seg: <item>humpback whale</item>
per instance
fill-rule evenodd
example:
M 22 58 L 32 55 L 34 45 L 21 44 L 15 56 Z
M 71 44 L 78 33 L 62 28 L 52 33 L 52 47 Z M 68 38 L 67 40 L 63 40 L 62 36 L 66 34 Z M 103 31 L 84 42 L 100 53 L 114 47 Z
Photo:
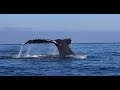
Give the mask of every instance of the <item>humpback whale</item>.
M 65 39 L 58 39 L 54 40 L 46 39 L 37 39 L 29 40 L 22 45 L 24 46 L 26 44 L 33 44 L 46 43 L 51 43 L 55 44 L 59 52 L 60 57 L 64 57 L 68 55 L 75 55 L 73 51 L 71 50 L 69 46 L 71 42 L 71 39 L 67 38 Z

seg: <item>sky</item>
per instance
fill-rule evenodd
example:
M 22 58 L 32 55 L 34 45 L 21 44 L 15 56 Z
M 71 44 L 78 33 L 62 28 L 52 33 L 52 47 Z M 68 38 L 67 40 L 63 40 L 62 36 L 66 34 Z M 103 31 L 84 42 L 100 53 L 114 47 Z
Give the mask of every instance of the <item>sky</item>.
M 22 43 L 29 39 L 38 38 L 48 38 L 52 39 L 63 38 L 71 38 L 74 43 L 87 43 L 106 42 L 120 42 L 120 14 L 0 14 L 0 44 Z

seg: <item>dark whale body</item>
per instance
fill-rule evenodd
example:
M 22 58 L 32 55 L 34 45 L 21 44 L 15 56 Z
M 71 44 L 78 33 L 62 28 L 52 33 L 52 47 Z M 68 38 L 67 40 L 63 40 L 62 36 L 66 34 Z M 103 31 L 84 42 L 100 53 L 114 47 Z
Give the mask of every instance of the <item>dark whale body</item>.
M 58 49 L 60 56 L 60 57 L 64 57 L 68 55 L 75 55 L 73 51 L 70 49 L 69 44 L 71 43 L 71 39 L 67 38 L 68 39 L 58 39 L 54 40 L 46 39 L 37 39 L 29 40 L 22 45 L 29 44 L 42 43 L 54 43 Z

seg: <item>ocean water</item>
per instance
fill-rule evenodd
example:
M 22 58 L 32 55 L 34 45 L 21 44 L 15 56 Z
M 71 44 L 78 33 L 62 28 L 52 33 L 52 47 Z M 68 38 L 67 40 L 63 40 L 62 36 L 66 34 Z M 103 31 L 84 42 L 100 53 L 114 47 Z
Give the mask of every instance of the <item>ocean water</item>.
M 71 45 L 70 43 L 70 48 L 74 51 L 76 55 L 74 56 L 68 56 L 64 58 L 60 58 L 56 46 L 55 46 L 51 44 L 31 44 L 26 45 L 23 47 L 20 46 L 22 45 L 8 44 L 1 44 L 0 47 L 0 76 L 120 76 L 120 43 L 72 43 Z

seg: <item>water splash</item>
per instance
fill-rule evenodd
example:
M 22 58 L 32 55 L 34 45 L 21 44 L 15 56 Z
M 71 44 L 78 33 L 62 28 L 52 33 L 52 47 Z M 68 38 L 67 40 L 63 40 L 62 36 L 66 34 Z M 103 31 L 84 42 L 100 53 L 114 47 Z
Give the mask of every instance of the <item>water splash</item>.
M 37 57 L 45 57 L 45 56 L 49 56 L 49 55 L 58 55 L 59 53 L 58 53 L 57 47 L 54 45 L 53 44 L 48 44 L 49 46 L 44 46 L 44 49 L 41 48 L 40 51 L 39 50 L 38 48 L 36 48 L 36 46 L 32 44 L 27 45 L 27 46 L 26 45 L 22 45 L 20 51 L 19 51 L 18 55 L 16 55 L 16 58 L 24 58 L 25 57 L 25 58 L 28 57 L 29 58 L 29 57 L 34 57 L 37 58 Z M 39 53 L 39 54 L 37 54 L 38 52 L 43 52 L 42 54 Z M 43 45 L 41 47 L 43 47 Z M 32 51 L 32 49 L 34 50 Z M 31 53 L 31 51 L 33 52 Z M 26 46 L 26 47 L 25 46 Z M 25 47 L 25 48 L 24 47 Z M 44 51 L 45 50 L 45 51 Z M 45 53 L 46 52 L 46 53 Z M 43 55 L 44 54 L 44 55 Z
M 35 58 L 48 57 L 55 57 L 53 56 L 58 57 L 59 57 L 59 53 L 57 47 L 55 45 L 51 44 L 49 44 L 49 48 L 47 45 L 46 47 L 44 46 L 46 49 L 45 50 L 47 51 L 45 55 L 44 52 L 41 54 L 35 54 L 37 53 L 36 51 L 34 55 L 33 52 L 37 50 L 40 52 L 42 52 L 37 49 L 33 49 L 37 46 L 35 46 L 31 44 L 28 46 L 26 46 L 26 48 L 25 53 L 23 50 L 24 46 L 22 45 L 18 55 L 17 54 L 16 58 Z M 86 59 L 89 57 L 87 55 L 83 55 L 77 54 L 75 55 L 69 55 L 65 57 L 67 57 L 79 59 Z M 32 48 L 33 50 L 31 54 L 31 52 Z M 44 51 L 44 49 L 39 49 L 42 50 Z M 42 47 L 43 47 L 43 46 L 42 45 Z M 24 53 L 23 54 L 23 52 L 24 52 Z
M 73 58 L 83 59 L 87 59 L 87 55 L 77 55 Z
M 77 54 L 75 55 L 69 55 L 66 57 L 70 57 L 78 59 L 87 59 L 88 56 L 86 55 L 81 55 Z
M 20 58 L 22 53 L 23 49 L 24 46 L 22 45 L 20 50 L 17 56 L 16 57 L 16 58 Z
M 27 49 L 27 51 L 24 57 L 30 57 L 31 55 L 30 56 L 32 45 L 29 45 Z
M 46 55 L 32 55 L 29 57 L 36 58 L 43 58 L 48 56 Z
M 57 55 L 58 53 L 57 47 L 56 46 L 51 44 L 50 47 L 49 51 L 48 52 L 49 55 Z

